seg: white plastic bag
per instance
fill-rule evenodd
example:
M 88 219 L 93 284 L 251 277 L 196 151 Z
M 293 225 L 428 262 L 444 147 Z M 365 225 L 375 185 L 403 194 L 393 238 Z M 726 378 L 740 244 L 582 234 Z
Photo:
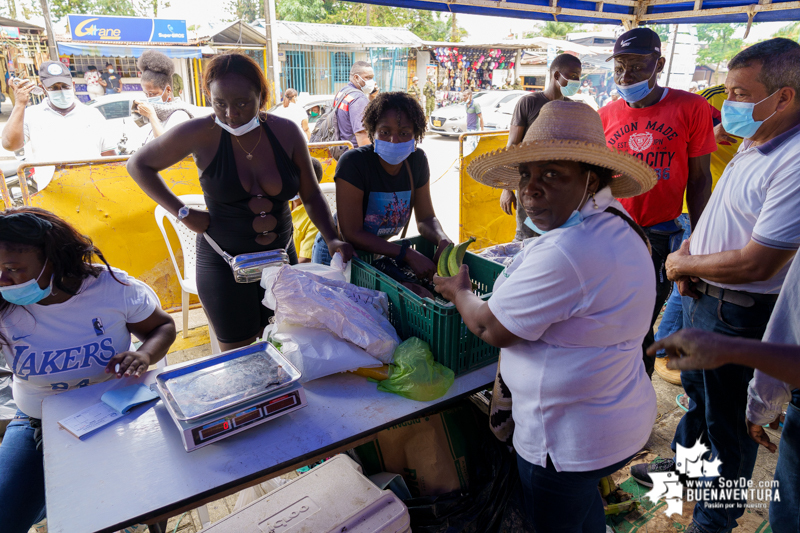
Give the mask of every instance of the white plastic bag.
M 333 374 L 363 368 L 377 367 L 382 365 L 381 361 L 373 357 L 362 349 L 338 337 L 329 331 L 299 326 L 283 323 L 273 329 L 270 335 L 271 342 L 280 343 L 282 354 L 303 374 L 299 382 L 303 383 Z
M 359 287 L 345 282 L 327 279 L 291 268 L 287 265 L 280 268 L 271 285 L 265 286 L 266 294 L 263 303 L 268 307 L 274 305 L 276 324 L 280 325 L 286 323 L 327 330 L 365 350 L 369 354 L 384 363 L 391 363 L 393 352 L 400 342 L 396 332 L 386 317 L 388 310 L 388 299 L 384 293 Z
M 343 263 L 343 257 L 341 253 L 337 251 L 332 258 L 330 263 L 330 267 L 343 273 L 344 277 L 344 281 L 349 283 L 351 280 L 351 269 L 352 261 L 348 261 L 347 263 Z
M 340 269 L 327 266 L 315 263 L 301 263 L 290 267 L 301 271 L 312 273 L 325 278 L 345 282 L 350 278 L 345 278 L 345 273 Z M 263 303 L 266 307 L 275 310 L 275 305 L 274 297 L 271 290 L 277 276 L 279 268 L 265 268 L 262 272 L 261 286 L 266 290 L 266 294 Z

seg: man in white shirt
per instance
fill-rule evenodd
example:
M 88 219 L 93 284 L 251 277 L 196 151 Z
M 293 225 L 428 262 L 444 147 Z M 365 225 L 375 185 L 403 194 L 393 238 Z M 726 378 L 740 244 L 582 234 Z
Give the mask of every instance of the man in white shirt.
M 297 124 L 304 132 L 308 140 L 310 140 L 311 134 L 308 123 L 308 116 L 304 109 L 297 104 L 297 99 L 298 93 L 295 89 L 289 88 L 284 93 L 282 104 L 274 109 L 271 114 L 289 119 Z
M 800 63 L 800 44 L 787 39 L 771 39 L 746 48 L 730 61 L 726 87 L 729 96 L 722 108 L 722 123 L 727 133 L 745 138 L 737 154 L 727 166 L 689 241 L 667 258 L 666 267 L 669 279 L 676 282 L 683 297 L 684 328 L 692 327 L 733 336 L 761 339 L 791 263 L 800 244 Z M 738 365 L 726 365 L 714 370 L 684 371 L 681 377 L 685 390 L 695 404 L 679 423 L 673 443 L 691 448 L 699 438 L 711 445 L 713 455 L 721 461 L 720 478 L 748 481 L 753 471 L 758 445 L 749 438 L 745 413 L 747 405 L 747 386 L 753 375 L 753 369 Z M 697 503 L 690 532 L 728 532 L 744 512 L 744 500 L 731 500 Z
M 104 117 L 98 110 L 86 106 L 78 101 L 74 93 L 73 82 L 69 69 L 57 61 L 48 61 L 40 64 L 39 75 L 47 97 L 41 104 L 27 108 L 30 92 L 36 86 L 30 82 L 22 82 L 14 86 L 15 105 L 2 133 L 2 147 L 10 151 L 17 151 L 24 147 L 27 162 L 58 162 L 68 160 L 93 159 L 115 155 L 115 142 L 105 137 L 106 125 Z

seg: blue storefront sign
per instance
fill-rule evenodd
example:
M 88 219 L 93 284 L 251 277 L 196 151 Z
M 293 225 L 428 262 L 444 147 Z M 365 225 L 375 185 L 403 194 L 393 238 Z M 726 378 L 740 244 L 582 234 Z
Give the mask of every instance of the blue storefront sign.
M 73 41 L 136 42 L 184 43 L 188 42 L 186 24 L 185 20 L 154 19 L 130 17 L 100 16 L 83 15 L 69 15 L 68 17 L 71 34 Z

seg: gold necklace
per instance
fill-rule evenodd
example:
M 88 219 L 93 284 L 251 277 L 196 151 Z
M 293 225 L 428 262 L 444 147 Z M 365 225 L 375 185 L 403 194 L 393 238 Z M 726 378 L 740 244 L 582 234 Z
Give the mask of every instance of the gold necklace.
M 246 157 L 247 160 L 252 160 L 253 158 L 252 152 L 255 150 L 260 143 L 263 131 L 263 128 L 259 128 L 260 132 L 259 133 L 259 138 L 256 144 L 251 151 L 248 152 L 246 149 L 244 149 L 239 140 L 238 137 L 234 136 L 234 137 L 242 150 L 247 154 Z

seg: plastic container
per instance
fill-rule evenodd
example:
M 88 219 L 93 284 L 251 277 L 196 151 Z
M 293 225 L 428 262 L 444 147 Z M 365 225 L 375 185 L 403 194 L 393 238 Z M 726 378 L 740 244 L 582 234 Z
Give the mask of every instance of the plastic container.
M 338 455 L 324 463 L 251 503 L 242 509 L 203 529 L 206 533 L 238 533 L 249 531 L 292 533 L 329 533 L 345 531 L 349 533 L 411 533 L 409 513 L 406 507 L 392 491 L 380 489 L 361 473 L 361 468 L 346 455 Z
M 420 297 L 385 274 L 369 265 L 375 259 L 372 254 L 359 252 L 360 259 L 354 257 L 351 279 L 351 283 L 363 287 L 384 292 L 389 296 L 389 319 L 403 340 L 413 336 L 426 341 L 431 347 L 435 361 L 453 370 L 456 376 L 492 363 L 498 359 L 500 349 L 490 346 L 468 330 L 453 303 L 443 304 Z M 489 299 L 495 281 L 505 268 L 501 265 L 467 252 L 463 262 L 468 265 L 474 291 L 485 300 Z M 435 252 L 435 246 L 420 236 L 409 239 L 413 248 L 431 259 Z

